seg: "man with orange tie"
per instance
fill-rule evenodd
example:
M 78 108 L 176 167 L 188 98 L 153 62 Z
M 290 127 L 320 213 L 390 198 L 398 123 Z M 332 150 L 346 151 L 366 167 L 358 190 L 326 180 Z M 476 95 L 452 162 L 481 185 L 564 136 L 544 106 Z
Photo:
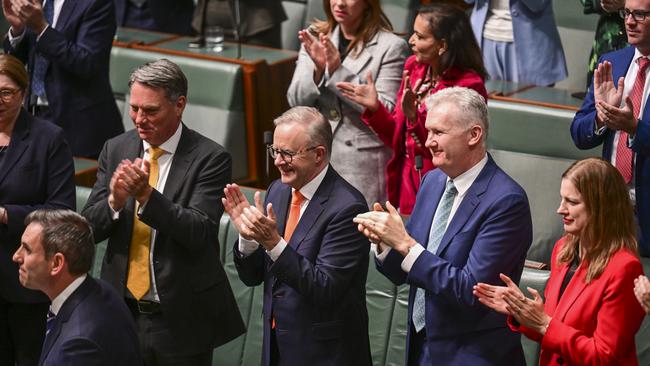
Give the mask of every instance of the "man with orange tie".
M 251 206 L 236 184 L 227 185 L 223 205 L 241 236 L 234 246 L 234 260 L 241 280 L 248 286 L 256 286 L 264 282 L 264 301 L 263 310 L 264 324 L 262 365 L 371 365 L 365 292 L 368 264 L 369 242 L 358 230 L 352 219 L 368 209 L 363 195 L 338 175 L 329 164 L 332 142 L 332 131 L 329 123 L 316 109 L 309 107 L 294 107 L 275 120 L 274 144 L 267 147 L 282 178 L 271 183 L 263 206 L 258 192 L 255 196 L 255 204 Z
M 625 0 L 625 6 L 619 13 L 624 19 L 629 47 L 603 55 L 595 72 L 593 83 L 580 110 L 576 114 L 571 126 L 572 139 L 579 149 L 590 149 L 603 144 L 602 157 L 616 166 L 628 184 L 631 198 L 634 204 L 639 226 L 639 248 L 642 255 L 650 257 L 650 158 L 650 109 L 647 103 L 647 97 L 650 90 L 650 58 L 650 0 Z
M 213 348 L 229 341 L 244 332 L 244 326 L 219 256 L 218 225 L 223 209 L 220 200 L 225 185 L 231 178 L 231 157 L 221 146 L 185 126 L 181 121 L 187 94 L 187 80 L 178 65 L 164 59 L 140 66 L 130 77 L 130 115 L 136 128 L 107 141 L 100 155 L 97 181 L 82 213 L 92 224 L 96 241 L 109 240 L 100 276 L 112 285 L 124 298 L 134 316 L 145 365 L 211 365 Z

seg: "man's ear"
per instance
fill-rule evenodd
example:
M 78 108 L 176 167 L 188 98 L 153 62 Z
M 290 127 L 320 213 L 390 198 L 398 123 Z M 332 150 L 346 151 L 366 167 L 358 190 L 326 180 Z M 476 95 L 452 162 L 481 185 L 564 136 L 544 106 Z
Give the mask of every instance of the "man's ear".
M 484 131 L 480 125 L 473 125 L 469 130 L 470 135 L 470 139 L 468 143 L 471 146 L 476 146 L 482 143 Z
M 58 252 L 54 254 L 50 260 L 50 267 L 51 265 L 50 274 L 53 276 L 60 274 L 67 266 L 67 262 L 64 255 L 62 253 Z

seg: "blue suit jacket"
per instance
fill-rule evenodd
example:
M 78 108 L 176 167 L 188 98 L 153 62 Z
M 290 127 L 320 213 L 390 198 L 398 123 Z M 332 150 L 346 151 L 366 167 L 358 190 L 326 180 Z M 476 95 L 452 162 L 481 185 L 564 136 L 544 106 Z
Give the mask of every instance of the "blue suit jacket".
M 650 161 L 648 157 L 650 153 L 650 103 L 646 103 L 643 113 L 643 117 L 639 122 L 631 148 L 635 154 L 635 168 L 634 173 L 636 200 L 636 212 L 640 230 L 638 239 L 641 254 L 650 257 Z M 593 90 L 593 85 L 591 85 L 588 93 L 580 109 L 576 114 L 571 125 L 571 135 L 576 146 L 580 149 L 590 149 L 603 144 L 602 158 L 611 162 L 613 141 L 616 131 L 608 129 L 601 135 L 595 134 L 595 122 L 596 114 Z M 634 47 L 629 47 L 603 55 L 598 62 L 610 61 L 612 65 L 612 74 L 615 81 L 621 77 L 625 77 L 635 51 Z
M 152 16 L 159 31 L 176 34 L 191 35 L 193 32 L 191 25 L 194 9 L 194 4 L 193 0 L 148 0 L 148 6 Z M 118 26 L 123 26 L 126 19 L 127 4 L 131 0 L 114 0 Z
M 75 197 L 74 166 L 70 149 L 63 136 L 63 131 L 49 122 L 33 117 L 22 108 L 18 117 L 12 134 L 12 138 L 3 163 L 0 166 L 0 206 L 6 207 L 9 221 L 7 225 L 0 224 L 0 298 L 13 303 L 48 302 L 47 298 L 42 292 L 26 289 L 18 282 L 18 265 L 12 261 L 12 256 L 19 246 L 21 237 L 25 227 L 24 220 L 29 213 L 37 209 L 75 209 L 76 203 Z
M 567 69 L 563 50 L 556 24 L 552 6 L 553 0 L 510 0 L 510 9 L 512 20 L 513 32 L 519 79 L 538 85 L 550 85 L 567 77 Z M 475 5 L 471 15 L 471 22 L 474 34 L 480 47 L 482 44 L 484 26 L 489 10 L 490 0 L 464 0 Z
M 378 262 L 378 269 L 396 284 L 408 283 L 411 287 L 409 298 L 407 352 L 408 358 L 412 325 L 412 309 L 416 288 L 426 289 L 426 331 L 430 352 L 437 365 L 525 365 L 519 335 L 506 330 L 506 318 L 482 305 L 471 292 L 477 282 L 500 284 L 499 273 L 504 273 L 519 282 L 526 254 L 532 240 L 532 226 L 528 200 L 522 188 L 499 168 L 489 156 L 488 162 L 469 189 L 449 224 L 436 253 L 424 251 L 416 261 L 408 274 L 401 270 L 400 265 L 404 257 L 394 250 L 390 252 L 382 264 Z M 439 168 L 426 174 L 417 196 L 414 211 L 407 225 L 407 231 L 419 243 L 426 246 L 435 211 L 444 191 L 447 177 Z
M 46 337 L 38 366 L 68 365 L 67 366 L 109 365 L 138 366 L 142 365 L 139 343 L 132 314 L 126 306 L 124 302 L 108 284 L 88 276 L 63 304 L 55 319 L 53 328 Z
M 235 263 L 241 280 L 248 286 L 256 286 L 264 281 L 264 333 L 262 365 L 270 365 L 271 318 L 275 317 L 276 327 L 275 332 L 282 365 L 372 365 L 368 335 L 368 319 L 365 296 L 365 287 L 368 265 L 369 243 L 352 221 L 355 216 L 368 210 L 364 197 L 354 188 L 339 176 L 331 166 L 302 216 L 287 246 L 276 262 L 272 262 L 262 247 L 243 259 L 236 241 L 234 251 Z M 291 198 L 291 187 L 275 180 L 269 187 L 265 203 L 271 202 L 277 215 L 278 230 L 283 234 Z
M 114 99 L 109 80 L 109 61 L 113 38 L 116 28 L 114 7 L 111 0 L 77 0 L 64 2 L 55 28 L 48 27 L 37 42 L 34 33 L 26 29 L 25 37 L 14 49 L 6 36 L 4 43 L 5 52 L 18 57 L 32 69 L 36 51 L 49 61 L 44 80 L 47 97 L 52 115 L 52 121 L 63 128 L 67 140 L 71 147 L 74 156 L 97 157 L 106 140 L 123 132 L 122 120 Z M 26 101 L 30 103 L 31 89 L 27 94 Z

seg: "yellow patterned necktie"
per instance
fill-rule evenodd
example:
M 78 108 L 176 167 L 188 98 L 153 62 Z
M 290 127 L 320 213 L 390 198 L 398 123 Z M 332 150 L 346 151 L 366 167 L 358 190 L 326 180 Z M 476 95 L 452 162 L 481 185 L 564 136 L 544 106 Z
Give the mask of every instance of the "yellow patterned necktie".
M 139 206 L 136 201 L 134 216 L 134 223 L 131 244 L 129 250 L 129 257 L 127 287 L 135 299 L 139 300 L 150 290 L 150 268 L 149 257 L 151 237 L 151 228 L 140 220 L 137 214 Z M 158 159 L 165 151 L 157 147 L 151 146 L 148 150 L 150 159 L 149 178 L 148 182 L 151 187 L 156 188 L 159 176 L 159 168 Z

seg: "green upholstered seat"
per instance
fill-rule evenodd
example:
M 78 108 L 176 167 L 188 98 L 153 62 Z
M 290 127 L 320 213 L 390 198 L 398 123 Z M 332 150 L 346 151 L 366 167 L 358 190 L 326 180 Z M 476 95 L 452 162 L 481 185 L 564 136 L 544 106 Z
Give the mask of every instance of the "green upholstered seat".
M 95 250 L 95 254 L 92 266 L 90 272 L 91 276 L 95 278 L 100 278 L 102 261 L 106 250 L 107 244 L 107 239 L 101 242 L 96 244 Z M 89 197 L 92 190 L 91 188 L 79 186 L 76 186 L 76 202 L 77 212 L 81 212 L 87 201 Z

